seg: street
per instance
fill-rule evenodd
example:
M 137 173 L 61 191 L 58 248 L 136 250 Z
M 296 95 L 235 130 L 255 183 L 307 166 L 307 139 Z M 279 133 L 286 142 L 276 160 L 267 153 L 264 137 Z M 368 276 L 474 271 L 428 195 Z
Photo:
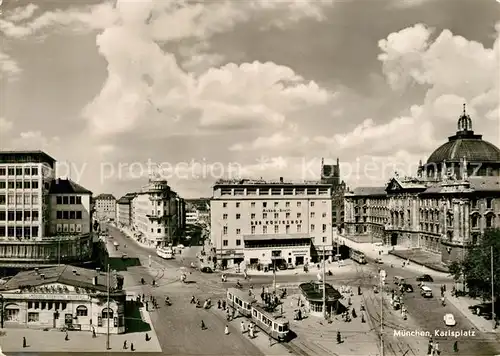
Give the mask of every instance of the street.
M 110 227 L 109 232 L 113 239 L 119 243 L 119 250 L 131 257 L 139 257 L 148 264 L 148 255 L 151 255 L 152 264 L 160 264 L 166 269 L 162 278 L 157 281 L 157 287 L 151 287 L 151 276 L 143 276 L 148 284 L 140 287 L 140 277 L 138 276 L 137 283 L 142 293 L 156 297 L 160 308 L 151 312 L 151 317 L 164 354 L 201 355 L 262 355 L 261 351 L 247 339 L 243 338 L 240 333 L 235 330 L 229 335 L 224 335 L 225 320 L 221 316 L 210 310 L 199 309 L 189 303 L 192 295 L 202 300 L 210 297 L 214 303 L 225 296 L 225 289 L 218 282 L 217 275 L 200 274 L 197 270 L 188 275 L 188 281 L 194 281 L 194 283 L 185 284 L 180 282 L 179 263 L 160 259 L 149 250 L 144 248 L 127 238 L 117 229 Z M 166 295 L 172 302 L 172 306 L 165 306 L 163 302 Z M 207 327 L 206 331 L 201 329 L 201 320 L 203 320 Z

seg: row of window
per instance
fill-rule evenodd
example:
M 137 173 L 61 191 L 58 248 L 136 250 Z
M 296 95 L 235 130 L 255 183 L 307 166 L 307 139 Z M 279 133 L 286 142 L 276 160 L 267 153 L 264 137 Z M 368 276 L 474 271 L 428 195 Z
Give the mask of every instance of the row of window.
M 78 211 L 72 211 L 74 210 L 69 211 L 63 210 L 65 211 L 56 211 L 56 217 L 57 219 L 70 220 L 81 220 L 82 218 L 82 211 L 76 210 Z
M 8 211 L 0 210 L 0 221 L 38 221 L 39 219 L 39 211 L 37 210 L 26 210 L 24 211 L 20 210 L 14 211 L 10 210 Z
M 61 196 L 57 196 L 56 199 L 56 203 L 60 205 L 68 205 L 82 204 L 82 197 L 80 196 L 70 196 L 65 195 Z
M 39 235 L 39 227 L 35 226 L 31 227 L 10 227 L 0 226 L 0 238 L 7 237 L 27 238 L 34 237 L 38 237 Z
M 269 243 L 263 242 L 259 242 L 258 247 L 288 247 L 293 245 L 290 243 L 282 242 L 284 243 L 278 244 L 274 243 L 270 245 Z M 228 247 L 229 245 L 229 240 L 225 239 L 226 240 L 222 240 L 223 247 Z M 241 239 L 236 239 L 235 241 L 235 245 L 237 246 L 241 246 Z M 321 240 L 323 244 L 327 242 L 327 237 L 323 236 Z M 301 242 L 293 244 L 295 246 L 301 246 L 305 244 L 306 243 Z M 311 237 L 311 241 L 314 245 L 315 241 L 315 237 Z
M 28 194 L 19 194 L 13 195 L 15 194 L 10 194 L 6 196 L 5 194 L 0 194 L 0 205 L 6 205 L 4 204 L 13 205 L 22 205 L 23 203 L 26 205 L 35 205 L 39 204 L 39 198 L 38 194 L 32 194 L 34 195 Z
M 32 309 L 51 310 L 62 310 L 66 310 L 67 304 L 66 302 L 42 302 L 34 301 L 36 302 L 29 301 L 28 304 L 28 309 Z
M 329 188 L 283 188 L 271 189 L 273 188 L 245 189 L 222 188 L 221 187 L 220 192 L 222 196 L 237 196 L 260 195 L 323 195 L 329 195 Z
M 27 180 L 23 181 L 2 181 L 4 180 L 0 181 L 0 189 L 38 189 L 39 187 L 39 182 L 37 181 L 31 181 Z
M 38 167 L 28 167 L 20 168 L 22 167 L 16 168 L 9 168 L 7 169 L 3 167 L 1 168 L 0 169 L 0 176 L 7 176 L 5 175 L 12 176 L 31 176 L 38 175 L 39 171 L 38 172 Z
M 80 224 L 57 224 L 55 225 L 56 229 L 56 232 L 59 233 L 67 233 L 82 232 L 82 225 Z
M 285 216 L 286 220 L 291 218 L 291 213 L 286 211 Z M 280 213 L 273 213 L 274 219 L 279 219 L 280 215 Z M 262 219 L 267 219 L 268 217 L 268 213 L 262 213 Z M 228 219 L 228 215 L 226 212 L 222 217 L 223 221 Z M 298 212 L 297 214 L 296 212 L 296 218 L 299 219 L 302 217 L 302 213 Z M 241 219 L 241 214 L 237 213 L 234 217 L 238 220 Z M 310 218 L 314 218 L 316 217 L 315 212 L 310 212 Z M 250 217 L 252 219 L 256 219 L 256 214 L 251 212 Z M 321 216 L 322 218 L 326 218 L 328 213 L 324 212 L 323 212 Z
M 272 204 L 268 204 L 268 202 L 262 202 L 262 208 L 270 208 Z M 287 201 L 285 203 L 285 208 L 290 208 L 291 204 L 291 202 Z M 250 205 L 251 209 L 256 207 L 256 203 L 251 201 Z M 301 207 L 303 202 L 299 201 L 295 203 L 297 207 Z M 273 206 L 274 208 L 278 208 L 280 202 L 274 202 Z M 241 206 L 241 202 L 236 202 L 234 207 L 238 208 Z M 223 202 L 223 208 L 227 208 L 228 206 L 228 202 Z M 314 207 L 315 206 L 315 202 L 311 201 L 309 206 Z
M 262 225 L 262 233 L 267 235 L 268 231 L 268 226 L 264 225 L 263 227 Z M 280 226 L 278 225 L 274 225 L 274 233 L 277 234 L 280 232 Z M 315 225 L 311 223 L 309 232 L 314 234 L 315 230 Z M 285 228 L 285 233 L 287 234 L 291 233 L 290 225 L 286 225 Z M 303 226 L 299 224 L 294 226 L 296 226 L 296 233 L 301 233 L 301 226 Z M 223 226 L 223 235 L 228 235 L 228 228 L 227 226 Z M 327 225 L 323 224 L 322 228 L 322 232 L 325 233 L 327 232 Z M 252 227 L 251 225 L 251 234 L 255 234 L 256 228 L 254 224 Z M 241 230 L 240 228 L 236 228 L 236 235 L 240 235 L 241 234 Z

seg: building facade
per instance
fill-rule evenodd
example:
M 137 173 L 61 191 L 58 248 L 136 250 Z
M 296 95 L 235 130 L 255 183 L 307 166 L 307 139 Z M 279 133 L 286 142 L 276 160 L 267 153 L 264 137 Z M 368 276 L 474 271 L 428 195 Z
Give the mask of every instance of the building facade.
M 89 227 L 91 218 L 89 199 L 92 193 L 84 188 L 69 180 L 55 180 L 55 167 L 56 161 L 45 153 L 40 151 L 0 151 L 0 268 L 24 268 L 61 262 L 61 257 L 69 263 L 82 263 L 91 260 L 92 239 Z
M 108 278 L 107 273 L 70 266 L 62 265 L 53 267 L 21 272 L 1 286 L 2 303 L 1 303 L 3 322 L 4 327 L 18 327 L 46 329 L 59 329 L 65 327 L 71 330 L 78 330 L 106 334 L 108 329 L 111 334 L 125 333 L 125 301 L 126 295 L 123 289 L 123 277 L 115 274 L 109 276 L 110 284 L 110 302 L 108 308 L 107 297 Z
M 324 249 L 327 257 L 332 256 L 332 198 L 331 185 L 315 182 L 303 182 L 299 183 L 285 182 L 282 178 L 278 181 L 250 180 L 220 180 L 213 186 L 213 197 L 210 204 L 211 220 L 211 241 L 217 252 L 221 266 L 229 266 L 243 262 L 252 265 L 269 265 L 277 262 L 298 265 L 306 264 L 321 257 Z
M 132 201 L 135 197 L 135 193 L 129 193 L 120 198 L 117 202 L 116 207 L 116 218 L 115 220 L 119 226 L 130 227 L 132 223 Z
M 332 189 L 332 225 L 337 230 L 333 233 L 337 235 L 340 234 L 344 228 L 344 195 L 346 191 L 346 183 L 341 179 L 340 160 L 337 158 L 336 164 L 324 164 L 324 159 L 322 159 L 321 168 L 321 183 L 331 185 Z
M 94 200 L 95 211 L 96 215 L 96 219 L 100 221 L 114 221 L 116 217 L 116 198 L 111 194 L 99 194 Z
M 185 227 L 185 205 L 183 200 L 170 187 L 167 181 L 150 179 L 149 184 L 143 187 L 141 191 L 133 198 L 131 206 L 133 219 L 132 223 L 134 234 L 139 241 L 150 246 L 159 247 L 167 246 L 170 244 L 174 244 L 181 235 Z
M 346 236 L 370 236 L 381 239 L 385 245 L 400 246 L 423 249 L 441 255 L 441 259 L 445 263 L 462 258 L 468 245 L 477 243 L 485 229 L 500 227 L 500 150 L 489 142 L 483 141 L 481 135 L 476 135 L 472 130 L 472 119 L 464 112 L 458 121 L 458 131 L 448 141 L 433 152 L 425 165 L 421 163 L 416 177 L 393 177 L 385 187 L 361 187 L 345 195 L 346 219 Z

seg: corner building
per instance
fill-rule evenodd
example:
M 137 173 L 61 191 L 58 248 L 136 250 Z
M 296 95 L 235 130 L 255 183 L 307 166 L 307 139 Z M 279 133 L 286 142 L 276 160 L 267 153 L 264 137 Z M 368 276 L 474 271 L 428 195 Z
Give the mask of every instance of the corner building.
M 332 256 L 332 185 L 314 181 L 308 182 L 285 182 L 281 177 L 279 181 L 252 180 L 248 179 L 234 180 L 218 180 L 213 188 L 213 196 L 210 203 L 211 211 L 211 241 L 216 250 L 218 259 L 223 267 L 229 267 L 245 261 L 247 265 L 266 267 L 275 263 L 290 263 L 297 266 L 316 261 L 322 258 L 324 248 L 326 257 Z
M 385 187 L 359 187 L 345 195 L 346 223 L 346 235 L 353 237 L 372 237 L 379 238 L 388 246 L 401 246 L 408 249 L 420 249 L 440 255 L 442 262 L 446 263 L 463 258 L 468 246 L 476 244 L 486 229 L 500 227 L 500 149 L 483 139 L 472 130 L 472 121 L 465 111 L 458 120 L 458 131 L 432 153 L 425 164 L 421 163 L 416 177 L 393 177 Z

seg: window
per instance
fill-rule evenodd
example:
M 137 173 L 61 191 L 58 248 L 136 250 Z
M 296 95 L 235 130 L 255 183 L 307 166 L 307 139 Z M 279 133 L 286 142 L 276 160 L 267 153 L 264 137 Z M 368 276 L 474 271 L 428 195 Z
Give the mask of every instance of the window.
M 223 214 L 223 220 L 227 220 L 228 216 L 228 214 Z
M 289 219 L 290 217 L 290 213 L 286 213 L 285 215 L 286 219 Z
M 63 219 L 67 220 L 68 218 L 69 220 L 69 211 L 64 211 L 62 212 L 63 214 Z
M 297 202 L 297 207 L 301 207 L 301 202 Z
M 16 197 L 16 204 L 21 205 L 23 204 L 23 198 L 22 194 L 17 194 Z
M 224 226 L 223 229 L 223 234 L 226 235 L 227 235 L 228 231 L 228 227 L 226 226 Z
M 25 181 L 23 187 L 24 185 L 24 189 L 30 189 L 31 187 L 31 182 L 29 181 Z
M 159 227 L 157 230 L 157 233 L 161 233 L 162 231 L 161 227 L 160 229 Z
M 8 168 L 8 175 L 11 176 L 15 175 L 15 169 L 13 168 Z
M 267 226 L 263 226 L 263 234 L 267 234 Z
M 38 322 L 39 320 L 39 313 L 37 312 L 28 312 L 28 322 Z
M 16 189 L 23 189 L 23 183 L 21 181 L 17 181 L 15 185 L 16 187 Z
M 36 167 L 32 167 L 31 170 L 31 175 L 38 175 L 38 168 Z
M 315 226 L 316 225 L 312 224 L 310 226 L 310 231 L 313 232 L 315 231 Z
M 76 216 L 75 211 L 69 211 L 69 218 L 73 220 L 74 220 Z
M 63 201 L 63 204 L 67 205 L 69 202 L 68 196 L 64 196 L 62 197 Z
M 241 241 L 242 240 L 238 239 L 236 241 L 236 246 L 240 246 L 241 245 Z
M 253 213 L 251 215 L 251 219 L 255 219 L 256 215 L 257 214 Z
M 69 204 L 74 205 L 75 203 L 75 198 L 74 196 L 70 196 L 69 199 Z
M 37 205 L 39 202 L 38 195 L 32 195 L 32 203 L 33 205 Z
M 113 310 L 109 308 L 104 308 L 106 309 L 103 309 L 101 314 L 103 319 L 113 319 Z M 64 311 L 64 308 L 63 309 Z
M 267 206 L 267 202 L 263 202 L 263 208 L 266 208 Z
M 325 236 L 323 236 L 322 241 L 324 243 L 326 243 L 327 239 L 327 237 Z
M 15 212 L 13 211 L 8 211 L 7 214 L 7 220 L 10 221 L 15 221 Z
M 27 238 L 31 237 L 31 231 L 30 227 L 24 227 L 24 237 Z
M 76 211 L 76 219 L 82 219 L 82 211 Z
M 296 225 L 297 231 L 299 234 L 301 231 L 301 225 L 299 224 L 300 225 Z
M 23 171 L 22 168 L 16 168 L 16 174 L 17 176 L 21 176 L 23 175 Z
M 297 218 L 301 218 L 301 213 L 297 213 Z
M 236 229 L 236 234 L 239 235 L 241 234 L 241 229 L 239 228 Z
M 86 306 L 78 306 L 76 310 L 76 315 L 79 317 L 84 316 L 82 317 L 88 316 L 88 310 Z
M 275 208 L 278 207 L 279 203 L 280 202 L 274 202 L 274 206 Z
M 0 168 L 0 176 L 5 176 L 6 174 L 6 169 L 4 168 Z
M 323 233 L 326 232 L 327 228 L 327 225 L 325 224 L 323 224 L 322 229 Z
M 274 232 L 275 234 L 279 233 L 279 226 L 278 225 L 274 225 Z
M 0 181 L 0 189 L 5 189 L 6 187 L 6 182 L 4 181 Z
M 223 204 L 223 208 L 227 208 L 227 204 L 225 201 Z
M 38 189 L 38 181 L 32 181 L 31 185 L 32 189 Z
M 493 200 L 492 198 L 488 198 L 487 200 L 486 198 L 486 208 L 488 209 L 492 209 L 493 205 Z
M 315 218 L 315 212 L 311 212 L 310 214 L 310 218 Z
M 75 197 L 76 203 L 77 204 L 82 204 L 82 202 L 81 198 L 82 200 L 81 196 L 77 196 Z
M 39 233 L 39 227 L 35 226 L 33 227 L 32 228 L 32 237 L 38 237 Z
M 255 234 L 255 226 L 251 226 L 251 234 Z
M 236 208 L 239 208 L 240 207 L 240 203 L 238 201 L 236 204 Z
M 241 218 L 241 214 L 236 214 L 236 219 L 240 219 Z
M 267 219 L 267 213 L 263 213 L 263 219 Z
M 490 213 L 486 217 L 486 227 L 488 228 L 492 228 L 494 224 L 494 215 Z
M 289 208 L 290 206 L 290 202 L 286 202 L 285 205 L 286 208 Z
M 31 195 L 27 194 L 25 194 L 24 197 L 24 204 L 26 205 L 30 205 L 32 200 L 31 197 Z
M 311 208 L 312 207 L 314 207 L 314 203 L 315 204 L 312 200 L 310 203 Z
M 478 214 L 474 214 L 471 219 L 471 224 L 473 228 L 478 228 L 479 226 L 480 220 L 480 216 Z
M 251 202 L 251 208 L 255 208 L 255 202 Z
M 323 214 L 322 212 L 322 218 L 326 218 L 327 213 L 326 215 L 325 211 Z
M 278 219 L 279 217 L 279 213 L 274 213 L 274 219 Z
M 23 221 L 23 212 L 21 211 L 16 211 L 16 221 Z
M 6 212 L 4 210 L 0 210 L 0 221 L 5 221 L 6 219 Z
M 289 234 L 290 233 L 289 229 L 290 231 L 290 225 L 286 225 L 286 234 Z

